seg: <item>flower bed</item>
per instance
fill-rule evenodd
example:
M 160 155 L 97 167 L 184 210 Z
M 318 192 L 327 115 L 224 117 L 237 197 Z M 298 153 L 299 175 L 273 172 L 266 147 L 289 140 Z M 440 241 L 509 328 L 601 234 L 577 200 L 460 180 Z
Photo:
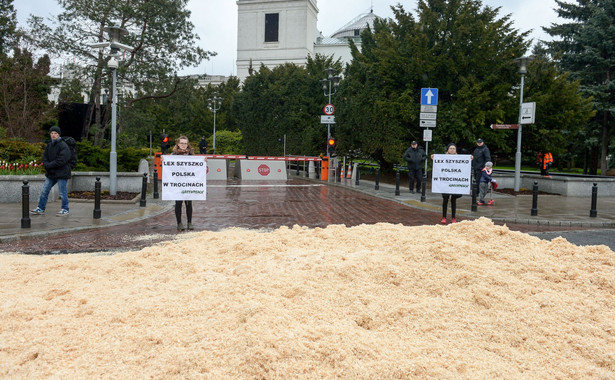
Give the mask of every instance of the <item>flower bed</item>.
M 42 163 L 39 163 L 34 160 L 27 162 L 14 162 L 0 161 L 0 175 L 35 175 L 43 173 L 43 167 Z

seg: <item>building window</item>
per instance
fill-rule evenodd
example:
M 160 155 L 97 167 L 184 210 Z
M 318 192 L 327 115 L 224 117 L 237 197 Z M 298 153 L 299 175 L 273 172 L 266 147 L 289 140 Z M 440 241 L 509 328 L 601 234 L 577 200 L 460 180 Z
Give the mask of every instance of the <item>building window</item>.
M 361 30 L 359 29 L 354 29 L 354 35 L 355 37 L 359 37 L 361 32 Z
M 278 12 L 273 14 L 265 14 L 265 42 L 278 42 L 279 34 L 278 32 L 279 28 L 279 16 Z

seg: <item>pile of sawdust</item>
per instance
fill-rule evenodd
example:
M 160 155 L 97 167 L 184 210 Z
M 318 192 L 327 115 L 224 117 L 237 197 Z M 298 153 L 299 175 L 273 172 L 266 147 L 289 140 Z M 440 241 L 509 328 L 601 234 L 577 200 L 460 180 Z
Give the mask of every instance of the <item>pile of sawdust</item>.
M 194 234 L 182 241 L 168 242 L 138 251 L 109 256 L 81 255 L 46 256 L 0 255 L 0 377 L 7 378 L 351 378 L 615 378 L 615 253 L 605 246 L 578 247 L 559 237 L 550 242 L 494 225 L 489 219 L 482 219 L 445 226 L 409 227 L 387 224 L 317 228 L 283 228 L 270 232 L 234 229 Z

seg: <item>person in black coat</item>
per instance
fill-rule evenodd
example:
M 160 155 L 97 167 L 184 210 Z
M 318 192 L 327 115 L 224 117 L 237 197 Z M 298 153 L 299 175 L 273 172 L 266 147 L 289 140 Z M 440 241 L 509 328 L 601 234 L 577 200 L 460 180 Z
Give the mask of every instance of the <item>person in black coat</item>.
M 207 141 L 203 135 L 200 140 L 198 145 L 200 154 L 206 154 L 208 145 Z
M 69 162 L 71 157 L 71 153 L 70 149 L 60 136 L 62 132 L 58 126 L 52 126 L 49 131 L 51 140 L 47 145 L 43 154 L 43 165 L 45 172 L 46 179 L 40 196 L 37 208 L 30 212 L 35 215 L 44 215 L 48 199 L 49 194 L 53 186 L 57 183 L 62 202 L 61 209 L 55 216 L 67 216 L 69 213 L 69 205 L 67 187 L 67 182 L 71 177 L 71 167 Z
M 417 141 L 412 141 L 410 147 L 405 151 L 403 159 L 407 162 L 409 177 L 409 187 L 410 193 L 414 193 L 414 183 L 416 179 L 416 191 L 419 192 L 421 191 L 421 183 L 423 175 L 422 169 L 426 158 L 426 154 L 422 147 L 418 146 Z
M 472 154 L 472 158 L 473 176 L 475 183 L 475 190 L 477 195 L 479 190 L 478 188 L 479 182 L 482 175 L 482 170 L 487 162 L 492 162 L 490 151 L 488 147 L 484 143 L 483 139 L 480 138 L 476 140 L 477 146 Z

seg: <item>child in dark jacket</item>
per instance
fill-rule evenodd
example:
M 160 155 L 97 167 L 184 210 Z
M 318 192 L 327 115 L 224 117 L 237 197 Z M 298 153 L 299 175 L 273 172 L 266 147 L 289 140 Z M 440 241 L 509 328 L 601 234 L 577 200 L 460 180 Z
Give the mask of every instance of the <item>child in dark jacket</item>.
M 479 202 L 477 202 L 477 205 L 483 205 L 487 204 L 492 205 L 494 203 L 492 199 L 487 203 L 485 201 L 485 197 L 489 189 L 489 184 L 493 183 L 495 187 L 496 182 L 497 183 L 495 179 L 492 178 L 492 167 L 493 165 L 490 161 L 485 163 L 485 165 L 481 172 L 481 176 L 479 182 Z

